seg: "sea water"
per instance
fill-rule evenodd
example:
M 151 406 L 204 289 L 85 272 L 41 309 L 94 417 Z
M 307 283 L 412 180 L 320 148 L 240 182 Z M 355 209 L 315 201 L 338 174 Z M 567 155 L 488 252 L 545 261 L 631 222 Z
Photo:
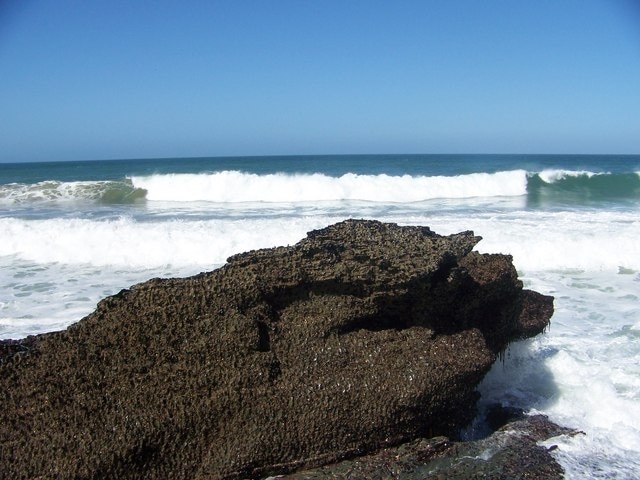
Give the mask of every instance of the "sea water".
M 481 407 L 495 402 L 546 414 L 559 423 L 585 432 L 582 436 L 552 438 L 546 443 L 560 445 L 553 453 L 567 471 L 568 478 L 640 478 L 640 345 L 640 156 L 400 155 L 332 156 L 171 159 L 9 164 L 0 164 L 0 338 L 13 338 L 62 329 L 91 312 L 100 299 L 152 277 L 186 276 L 220 267 L 230 255 L 252 249 L 294 244 L 309 231 L 348 218 L 368 218 L 408 225 L 427 225 L 442 235 L 470 229 L 484 238 L 475 249 L 483 253 L 510 253 L 526 287 L 555 296 L 555 313 L 546 334 L 514 344 L 481 383 Z

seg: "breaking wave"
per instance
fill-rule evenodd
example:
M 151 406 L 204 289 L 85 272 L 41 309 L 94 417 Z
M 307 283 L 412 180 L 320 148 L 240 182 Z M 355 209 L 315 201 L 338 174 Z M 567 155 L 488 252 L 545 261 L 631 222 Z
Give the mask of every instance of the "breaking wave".
M 435 199 L 460 199 L 482 197 L 507 197 L 526 196 L 530 204 L 598 201 L 612 199 L 640 199 L 640 173 L 597 173 L 586 171 L 546 170 L 536 173 L 519 170 L 504 171 L 492 173 L 476 173 L 454 176 L 369 175 L 349 173 L 337 177 L 318 173 L 306 174 L 284 173 L 258 174 L 229 170 L 219 172 L 191 174 L 157 174 L 146 176 L 135 176 L 119 181 L 79 181 L 73 182 L 47 181 L 30 184 L 15 183 L 0 185 L 0 203 L 23 203 L 73 201 L 89 201 L 111 204 L 131 203 L 144 201 L 240 203 L 245 202 L 304 202 L 353 200 L 396 203 L 417 202 Z
M 208 174 L 172 174 L 132 177 L 133 185 L 148 191 L 147 198 L 151 200 L 176 201 L 247 202 L 291 202 L 353 200 L 395 202 L 414 202 L 440 198 L 460 198 L 522 195 L 526 193 L 526 172 L 521 170 L 495 173 L 478 173 L 456 176 L 393 176 L 385 174 L 375 175 L 362 175 L 350 173 L 335 177 L 319 174 L 287 174 L 281 173 L 261 175 L 236 171 L 225 171 Z

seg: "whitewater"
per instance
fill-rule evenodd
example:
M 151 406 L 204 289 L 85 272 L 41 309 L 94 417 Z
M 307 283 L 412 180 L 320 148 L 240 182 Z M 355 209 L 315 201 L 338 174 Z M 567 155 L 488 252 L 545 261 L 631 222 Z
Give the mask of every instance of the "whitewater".
M 567 471 L 567 478 L 637 478 L 640 467 L 640 223 L 640 156 L 375 155 L 365 156 L 274 157 L 0 164 L 0 338 L 13 338 L 62 329 L 91 312 L 100 299 L 152 277 L 187 276 L 222 266 L 229 256 L 247 250 L 294 244 L 312 230 L 348 218 L 367 218 L 407 225 L 427 225 L 441 235 L 470 229 L 484 238 L 476 248 L 481 253 L 510 253 L 526 287 L 555 297 L 555 311 L 549 331 L 537 338 L 512 344 L 503 361 L 497 363 L 481 385 L 481 408 L 495 402 L 549 415 L 553 421 L 586 432 L 572 438 L 558 437 L 546 442 L 560 447 L 552 452 Z

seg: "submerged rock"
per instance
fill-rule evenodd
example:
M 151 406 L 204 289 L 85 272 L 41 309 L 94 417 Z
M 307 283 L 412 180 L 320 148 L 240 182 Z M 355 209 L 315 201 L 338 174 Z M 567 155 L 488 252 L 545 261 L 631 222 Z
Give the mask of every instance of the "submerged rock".
M 481 255 L 471 251 L 480 239 L 469 232 L 440 237 L 425 227 L 404 227 L 372 221 L 348 220 L 311 233 L 296 245 L 249 252 L 231 257 L 221 269 L 184 279 L 153 279 L 100 301 L 95 312 L 63 331 L 0 344 L 0 478 L 150 478 L 194 479 L 259 477 L 323 465 L 425 436 L 450 435 L 473 418 L 477 394 L 474 389 L 509 342 L 543 332 L 553 312 L 552 298 L 523 289 L 508 255 Z

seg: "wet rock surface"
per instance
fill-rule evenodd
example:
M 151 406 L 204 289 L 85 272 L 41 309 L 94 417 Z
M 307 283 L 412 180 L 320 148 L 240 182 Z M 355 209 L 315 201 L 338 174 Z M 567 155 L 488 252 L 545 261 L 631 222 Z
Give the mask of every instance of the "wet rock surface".
M 255 478 L 333 463 L 421 437 L 449 436 L 473 418 L 477 385 L 508 342 L 543 332 L 553 312 L 552 298 L 523 289 L 508 255 L 482 255 L 471 251 L 480 239 L 469 232 L 440 237 L 425 227 L 405 227 L 377 222 L 349 220 L 312 232 L 295 246 L 253 251 L 231 257 L 223 268 L 184 279 L 153 279 L 101 301 L 94 312 L 64 331 L 0 343 L 0 478 L 149 478 L 168 479 Z
M 455 442 L 445 437 L 436 437 L 429 439 L 417 439 L 397 447 L 388 448 L 373 454 L 315 469 L 277 477 L 283 480 L 339 480 L 356 479 L 379 480 L 460 480 L 477 479 L 500 480 L 559 480 L 564 478 L 564 471 L 550 453 L 555 447 L 538 446 L 538 442 L 561 435 L 575 435 L 581 432 L 558 426 L 541 414 L 511 420 L 488 437 L 480 440 L 464 442 Z

